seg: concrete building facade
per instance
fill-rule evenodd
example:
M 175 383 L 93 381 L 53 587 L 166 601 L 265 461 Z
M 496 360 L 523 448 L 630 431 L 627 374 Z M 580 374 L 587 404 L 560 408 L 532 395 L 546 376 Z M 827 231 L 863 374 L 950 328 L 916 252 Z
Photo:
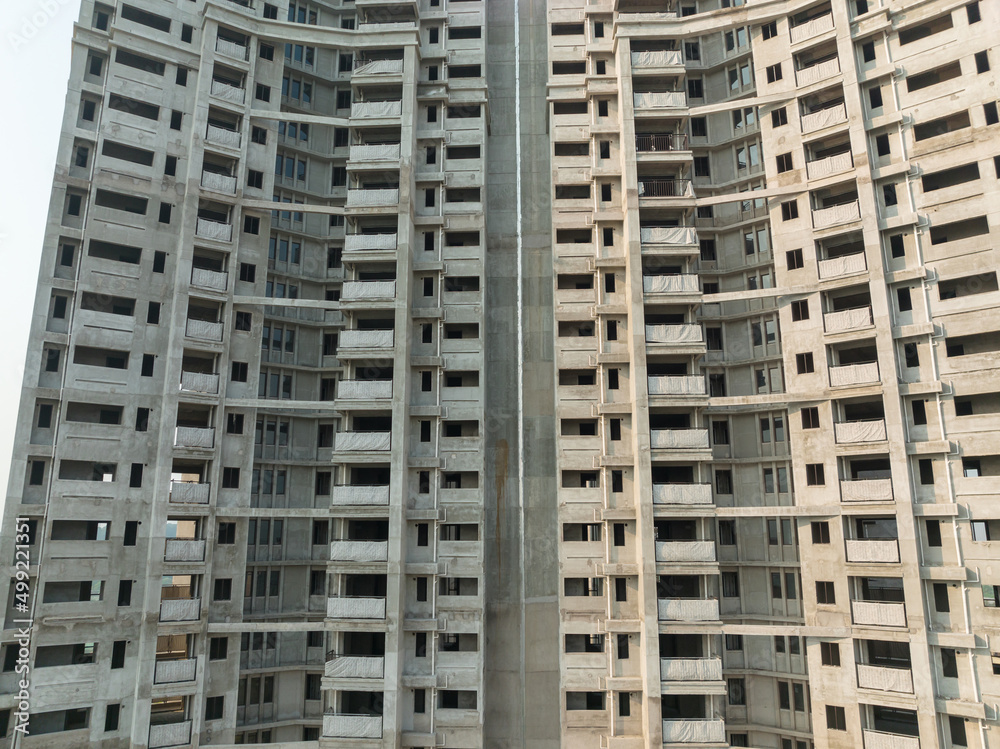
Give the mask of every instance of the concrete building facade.
M 193 747 L 265 743 L 311 747 L 760 747 L 764 749 L 986 749 L 998 740 L 1000 591 L 993 536 L 1000 537 L 997 282 L 997 76 L 1000 12 L 993 2 L 826 0 L 700 1 L 340 0 L 304 2 L 83 0 L 43 253 L 0 548 L 8 560 L 0 696 L 5 747 Z

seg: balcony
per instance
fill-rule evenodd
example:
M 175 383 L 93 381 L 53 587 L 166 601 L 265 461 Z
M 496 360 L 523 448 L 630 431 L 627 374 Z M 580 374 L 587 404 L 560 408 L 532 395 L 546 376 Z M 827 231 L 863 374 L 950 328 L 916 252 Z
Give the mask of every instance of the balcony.
M 326 714 L 323 717 L 323 736 L 332 738 L 377 739 L 382 739 L 382 716 L 370 715 Z
M 822 229 L 837 225 L 854 221 L 860 220 L 860 209 L 859 202 L 857 200 L 846 203 L 812 210 L 813 225 L 815 229 Z
M 687 106 L 685 93 L 682 91 L 666 91 L 662 92 L 634 92 L 633 99 L 634 108 L 638 110 L 681 109 Z
M 386 100 L 384 101 L 368 101 L 354 102 L 351 107 L 351 118 L 363 120 L 366 119 L 379 119 L 401 117 L 401 106 L 402 102 L 398 100 Z
M 169 562 L 200 562 L 204 560 L 205 556 L 206 542 L 202 539 L 166 539 L 164 557 L 164 561 Z
M 702 327 L 697 324 L 663 324 L 659 325 L 645 325 L 645 339 L 647 343 L 680 344 L 699 344 L 703 342 Z
M 660 658 L 660 681 L 717 681 L 722 679 L 722 662 L 720 658 Z
M 826 280 L 863 272 L 867 270 L 865 252 L 861 252 L 818 261 L 819 279 Z
M 808 179 L 819 179 L 850 170 L 854 168 L 852 154 L 848 151 L 827 157 L 807 162 L 806 167 Z
M 662 562 L 715 562 L 717 556 L 714 541 L 655 541 L 655 560 Z
M 362 540 L 332 540 L 330 546 L 330 561 L 366 562 L 383 562 L 387 561 L 388 541 Z
M 232 224 L 199 217 L 196 223 L 196 236 L 202 238 L 226 242 L 232 241 Z
M 633 68 L 659 68 L 684 65 L 682 54 L 680 50 L 649 50 L 647 51 L 633 51 L 631 54 L 631 63 Z
M 826 333 L 838 333 L 867 328 L 873 325 L 871 306 L 865 306 L 837 311 L 824 313 L 824 327 Z
M 651 376 L 647 378 L 648 395 L 706 395 L 705 380 L 703 376 Z
M 403 73 L 404 67 L 404 61 L 401 59 L 383 59 L 367 60 L 363 58 L 359 58 L 355 60 L 353 72 L 354 76 L 374 75 L 378 76 L 399 75 Z
M 237 178 L 223 173 L 202 170 L 201 187 L 229 194 L 235 194 L 237 185 Z
M 866 363 L 839 366 L 831 366 L 829 370 L 831 387 L 837 387 L 870 384 L 879 382 L 879 370 L 877 361 Z
M 221 38 L 217 38 L 216 43 L 216 51 L 231 58 L 243 61 L 249 60 L 249 48 L 236 42 Z
M 901 693 L 913 693 L 913 683 L 911 670 L 907 668 L 895 668 L 858 663 L 857 668 L 857 679 L 859 688 Z
M 657 599 L 658 617 L 659 621 L 717 621 L 719 617 L 719 603 L 717 599 Z
M 846 539 L 846 557 L 848 562 L 869 563 L 896 563 L 900 562 L 898 542 L 896 539 Z
M 210 449 L 214 448 L 214 442 L 215 432 L 214 428 L 182 427 L 175 427 L 175 436 L 174 447 L 183 448 L 201 448 Z
M 392 380 L 340 380 L 337 387 L 337 400 L 389 400 L 392 396 L 393 385 Z
M 664 227 L 652 226 L 654 227 L 640 227 L 640 240 L 643 245 L 660 245 L 683 246 L 698 245 L 699 241 L 696 228 L 686 226 Z
M 192 268 L 191 281 L 192 286 L 215 291 L 225 291 L 228 287 L 228 273 L 196 267 Z
M 403 31 L 415 28 L 415 22 L 411 21 L 389 21 L 387 22 L 365 22 L 357 24 L 357 31 L 364 33 L 378 33 L 398 31 Z
M 177 599 L 165 600 L 161 602 L 160 607 L 159 621 L 168 622 L 197 621 L 200 617 L 201 600 L 197 598 L 192 599 Z
M 685 179 L 638 179 L 638 197 L 646 199 L 692 197 L 694 196 L 691 180 Z
M 325 666 L 325 677 L 332 678 L 352 679 L 356 678 L 369 679 L 381 679 L 384 675 L 384 656 L 353 656 L 329 654 Z
M 346 206 L 350 208 L 382 207 L 387 206 L 396 206 L 399 201 L 399 190 L 395 188 L 354 188 L 348 190 Z
M 344 431 L 335 434 L 334 450 L 340 452 L 346 451 L 353 452 L 388 452 L 391 448 L 391 432 L 358 432 Z
M 380 620 L 385 619 L 386 611 L 386 598 L 355 597 L 328 597 L 327 617 L 335 619 L 367 619 Z
M 387 144 L 358 144 L 350 146 L 349 159 L 352 162 L 380 162 L 385 161 L 398 162 L 400 158 L 400 151 L 401 147 L 399 143 L 391 143 Z
M 801 125 L 803 133 L 809 133 L 820 129 L 847 122 L 847 116 L 845 104 L 842 101 L 834 106 L 817 110 L 801 116 Z
M 185 332 L 188 337 L 193 338 L 216 342 L 221 341 L 223 336 L 223 323 L 210 321 L 193 319 L 188 319 L 186 325 Z
M 390 301 L 396 298 L 396 281 L 343 281 L 340 302 L 357 302 L 381 300 Z
M 388 233 L 386 234 L 349 234 L 344 237 L 344 253 L 359 252 L 382 251 L 394 251 L 397 247 L 397 233 Z
M 241 132 L 209 124 L 207 124 L 206 141 L 213 144 L 236 149 L 240 148 L 241 144 Z
M 354 349 L 382 349 L 391 350 L 393 346 L 394 335 L 392 330 L 345 330 L 341 332 L 338 347 L 339 351 Z
M 680 483 L 676 484 L 652 484 L 652 498 L 654 504 L 677 505 L 695 505 L 712 504 L 713 500 L 711 484 L 703 484 L 695 483 L 687 484 Z
M 682 719 L 672 720 L 668 719 L 662 721 L 663 729 L 663 743 L 695 743 L 699 744 L 712 743 L 726 744 L 724 720 L 704 719 Z
M 879 442 L 887 440 L 885 419 L 872 419 L 859 421 L 840 422 L 834 423 L 835 440 L 838 444 Z
M 805 23 L 790 28 L 790 37 L 792 44 L 797 43 L 834 29 L 834 23 L 832 13 L 825 13 L 825 14 L 811 19 Z
M 169 501 L 177 503 L 204 504 L 208 504 L 210 497 L 210 483 L 201 483 L 177 481 L 171 481 Z
M 648 293 L 700 293 L 699 279 L 697 275 L 689 274 L 680 274 L 676 275 L 643 275 L 643 292 Z
M 332 506 L 389 506 L 389 486 L 339 485 L 333 488 L 331 502 Z
M 816 64 L 809 67 L 802 68 L 795 71 L 796 85 L 800 87 L 806 86 L 836 75 L 840 73 L 840 67 L 838 58 L 834 58 Z
M 189 744 L 191 739 L 192 721 L 188 720 L 174 723 L 150 725 L 148 745 L 149 749 L 158 749 Z
M 650 434 L 650 449 L 706 449 L 710 447 L 708 429 L 651 429 Z
M 183 392 L 209 394 L 218 394 L 220 381 L 219 375 L 210 373 L 188 372 L 182 372 L 181 376 L 180 389 Z
M 682 133 L 654 133 L 650 134 L 636 134 L 636 151 L 641 154 L 652 153 L 658 153 L 688 150 L 688 142 L 687 135 Z
M 855 601 L 851 602 L 854 624 L 859 625 L 902 627 L 906 626 L 905 604 L 897 602 Z
M 863 729 L 863 735 L 864 749 L 919 749 L 920 746 L 919 737 L 885 732 L 868 729 Z
M 891 479 L 885 478 L 883 479 L 847 480 L 840 481 L 841 493 L 842 502 L 893 502 L 893 492 Z
M 211 95 L 232 103 L 239 104 L 243 104 L 245 100 L 245 89 L 240 87 L 236 86 L 216 80 L 213 80 L 211 84 Z
M 154 668 L 154 684 L 174 683 L 192 681 L 196 679 L 197 660 L 193 658 L 187 659 L 165 660 L 156 660 Z

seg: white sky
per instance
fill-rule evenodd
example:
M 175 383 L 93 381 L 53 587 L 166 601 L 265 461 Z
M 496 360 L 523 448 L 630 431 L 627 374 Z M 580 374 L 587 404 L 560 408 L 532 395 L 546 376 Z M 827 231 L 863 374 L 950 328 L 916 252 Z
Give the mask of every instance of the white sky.
M 0 297 L 0 317 L 7 331 L 0 369 L 0 485 L 5 495 L 35 288 L 69 72 L 72 28 L 79 12 L 79 0 L 18 0 L 5 3 L 6 10 L 0 17 L 0 99 L 7 114 L 0 116 L 0 150 L 5 171 L 0 178 L 0 277 L 4 282 Z

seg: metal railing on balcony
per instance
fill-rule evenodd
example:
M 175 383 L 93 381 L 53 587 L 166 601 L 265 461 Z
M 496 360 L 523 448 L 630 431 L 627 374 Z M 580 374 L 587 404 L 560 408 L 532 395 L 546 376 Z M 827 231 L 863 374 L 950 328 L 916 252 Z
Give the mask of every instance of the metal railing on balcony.
M 340 302 L 382 300 L 391 300 L 395 298 L 396 292 L 396 284 L 394 280 L 384 280 L 380 281 L 343 281 Z
M 340 335 L 338 346 L 339 350 L 352 349 L 392 349 L 394 339 L 394 331 L 390 330 L 343 330 Z
M 832 258 L 820 260 L 818 264 L 819 278 L 825 280 L 867 271 L 865 252 L 860 252 Z
M 686 96 L 683 91 L 664 91 L 662 92 L 635 92 L 633 95 L 633 104 L 635 109 L 640 110 L 671 109 L 679 109 L 687 107 Z
M 860 203 L 856 200 L 850 202 L 812 210 L 812 215 L 814 228 L 819 229 L 853 221 L 860 220 Z
M 232 237 L 232 224 L 199 217 L 196 222 L 196 235 L 199 237 L 221 241 L 231 241 Z
M 853 168 L 853 157 L 849 150 L 828 157 L 807 162 L 806 167 L 808 179 L 820 179 L 835 174 L 847 171 Z
M 332 596 L 328 598 L 327 613 L 328 618 L 351 619 L 385 619 L 386 613 L 386 598 L 369 597 Z
M 835 439 L 838 444 L 852 443 L 878 442 L 887 440 L 886 423 L 884 418 L 839 422 L 835 422 Z
M 368 101 L 354 102 L 351 107 L 351 118 L 362 119 L 370 119 L 399 117 L 401 114 L 401 106 L 402 102 L 399 100 L 386 100 L 382 101 Z
M 681 226 L 668 227 L 649 226 L 640 227 L 640 240 L 643 245 L 698 245 L 698 235 L 695 227 Z
M 658 325 L 645 325 L 645 339 L 647 343 L 678 344 L 703 343 L 702 327 L 697 324 L 658 324 Z
M 202 539 L 166 539 L 164 557 L 164 561 L 171 562 L 199 562 L 205 559 L 206 542 Z
M 156 660 L 154 667 L 154 684 L 172 683 L 192 681 L 196 678 L 197 660 L 193 658 L 186 659 Z
M 202 483 L 178 481 L 170 481 L 170 490 L 169 501 L 178 503 L 207 504 L 210 499 L 210 483 Z
M 348 678 L 381 679 L 384 675 L 384 656 L 370 656 L 340 655 L 334 652 L 328 652 L 325 667 L 325 677 L 330 678 Z
M 395 250 L 397 247 L 397 235 L 394 231 L 393 233 L 377 234 L 347 234 L 344 239 L 344 253 L 384 250 Z
M 399 188 L 352 188 L 347 191 L 347 207 L 355 208 L 393 206 L 397 205 L 399 201 Z
M 343 540 L 333 539 L 330 544 L 330 561 L 364 562 L 383 562 L 387 560 L 388 541 L 366 540 Z
M 200 619 L 201 607 L 201 600 L 197 598 L 191 599 L 182 599 L 162 600 L 160 606 L 160 610 L 159 621 L 163 622 L 186 621 L 194 621 Z
M 892 733 L 867 729 L 863 729 L 863 739 L 864 749 L 919 749 L 920 746 L 919 737 Z
M 643 292 L 648 293 L 679 293 L 688 294 L 701 292 L 698 275 L 688 274 L 676 274 L 674 275 L 643 275 Z
M 716 552 L 714 542 L 709 540 L 699 541 L 656 541 L 654 551 L 656 561 L 669 562 L 716 562 Z
M 679 483 L 675 484 L 652 484 L 652 496 L 654 504 L 681 505 L 694 505 L 711 504 L 713 500 L 712 493 L 712 485 L 705 483 Z
M 333 487 L 331 504 L 335 506 L 385 506 L 389 504 L 389 485 L 339 485 Z
M 636 134 L 636 152 L 641 153 L 653 153 L 688 150 L 688 135 L 681 133 L 654 133 L 650 134 Z
M 877 362 L 868 362 L 866 363 L 837 366 L 831 366 L 829 370 L 831 386 L 837 387 L 876 383 L 879 381 L 879 370 Z
M 377 739 L 382 738 L 382 716 L 341 714 L 328 713 L 323 716 L 323 736 L 332 738 Z
M 719 603 L 717 599 L 658 599 L 657 603 L 659 620 L 668 621 L 715 621 L 719 619 Z
M 905 604 L 897 602 L 884 602 L 855 600 L 851 602 L 853 620 L 856 625 L 863 625 L 901 627 L 906 626 Z
M 206 289 L 218 291 L 225 291 L 228 286 L 228 273 L 224 271 L 216 271 L 203 268 L 193 267 L 191 275 L 191 284 L 196 287 Z
M 846 539 L 846 557 L 848 562 L 865 563 L 896 563 L 900 562 L 898 539 Z
M 212 80 L 210 91 L 212 95 L 224 100 L 239 104 L 243 104 L 245 100 L 245 89 L 241 87 L 236 86 L 217 80 Z
M 149 725 L 148 744 L 149 749 L 163 749 L 167 747 L 180 746 L 191 743 L 192 721 L 186 720 L 177 722 Z
M 219 375 L 210 373 L 190 372 L 181 372 L 180 390 L 184 392 L 189 392 L 209 394 L 218 394 L 220 381 Z
M 826 32 L 834 28 L 834 23 L 832 13 L 826 13 L 826 14 L 816 17 L 796 26 L 790 27 L 790 38 L 792 43 L 797 43 Z
M 395 75 L 402 74 L 404 67 L 404 61 L 401 59 L 368 59 L 363 57 L 359 57 L 354 60 L 353 73 L 356 76 L 369 75 Z
M 340 380 L 337 385 L 337 399 L 346 400 L 391 400 L 393 385 L 392 380 Z
M 801 125 L 803 133 L 809 133 L 820 129 L 838 124 L 847 122 L 847 117 L 846 108 L 844 102 L 840 102 L 834 105 L 826 107 L 801 115 Z
M 893 495 L 892 482 L 890 478 L 874 479 L 841 480 L 840 484 L 841 492 L 841 501 L 846 502 L 893 502 Z
M 229 57 L 236 59 L 245 61 L 249 59 L 249 48 L 236 42 L 221 38 L 217 38 L 216 43 L 216 51 Z
M 706 394 L 705 380 L 703 376 L 680 375 L 682 376 L 649 376 L 647 381 L 648 395 L 702 395 Z
M 638 194 L 640 198 L 656 198 L 689 197 L 693 196 L 693 192 L 691 180 L 685 179 L 639 179 L 638 184 Z
M 722 679 L 722 662 L 720 658 L 705 657 L 707 658 L 660 658 L 660 675 L 661 681 L 718 681 Z
M 204 188 L 209 189 L 228 194 L 236 193 L 237 177 L 222 173 L 207 170 L 202 172 L 201 185 Z
M 724 720 L 708 719 L 666 719 L 662 721 L 664 743 L 695 743 L 699 744 L 712 743 L 726 743 L 725 724 Z
M 374 161 L 398 161 L 400 158 L 401 148 L 401 144 L 397 143 L 387 143 L 383 144 L 355 144 L 350 146 L 349 155 L 349 160 L 353 162 Z
M 903 668 L 880 666 L 858 663 L 857 668 L 857 679 L 859 688 L 871 689 L 890 692 L 905 693 L 913 693 L 913 687 L 912 671 L 908 668 Z
M 654 68 L 674 66 L 680 66 L 684 64 L 683 56 L 680 50 L 648 50 L 644 51 L 631 51 L 631 63 L 633 68 Z
M 796 84 L 799 86 L 805 86 L 836 75 L 840 72 L 839 59 L 833 58 L 816 64 L 796 70 L 795 74 L 796 78 Z
M 709 440 L 708 429 L 703 429 L 693 428 L 689 429 L 650 429 L 650 449 L 708 449 L 710 445 Z
M 213 144 L 220 145 L 232 148 L 239 148 L 241 143 L 241 134 L 238 130 L 225 128 L 209 124 L 208 123 L 206 133 L 206 141 Z
M 830 312 L 824 314 L 824 328 L 827 333 L 837 333 L 866 328 L 873 325 L 872 311 L 870 306 L 852 308 Z
M 391 448 L 391 432 L 376 432 L 346 431 L 336 433 L 334 438 L 335 450 L 340 451 L 365 452 L 388 452 Z
M 189 427 L 176 427 L 174 447 L 197 448 L 214 448 L 215 429 L 211 428 Z

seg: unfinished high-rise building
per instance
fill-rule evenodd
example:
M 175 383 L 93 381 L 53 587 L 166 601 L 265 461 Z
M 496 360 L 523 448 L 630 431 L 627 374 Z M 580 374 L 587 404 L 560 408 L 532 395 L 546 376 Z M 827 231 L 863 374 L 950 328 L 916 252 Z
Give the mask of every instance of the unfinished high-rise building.
M 1000 315 L 1000 184 L 1000 8 L 995 0 L 551 0 L 83 0 L 46 231 L 0 548 L 8 563 L 0 660 L 0 746 L 27 749 L 204 747 L 260 744 L 327 749 L 446 747 L 465 749 L 716 749 L 998 749 L 1000 733 Z

